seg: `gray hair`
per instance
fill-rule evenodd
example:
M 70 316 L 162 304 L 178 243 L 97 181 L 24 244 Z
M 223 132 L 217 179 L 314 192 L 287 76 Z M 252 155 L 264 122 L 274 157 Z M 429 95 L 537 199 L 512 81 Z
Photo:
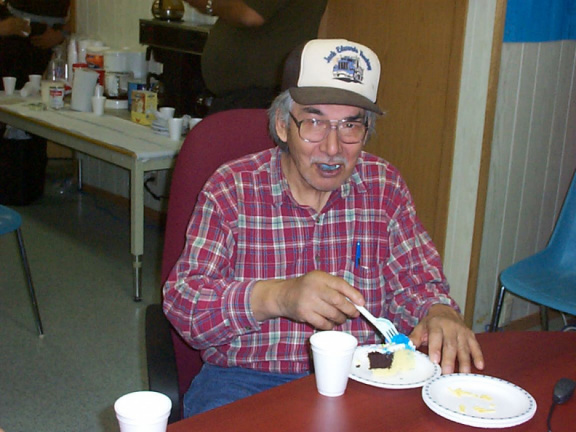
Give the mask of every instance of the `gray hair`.
M 290 95 L 289 90 L 285 90 L 275 98 L 271 106 L 268 110 L 269 130 L 270 135 L 279 148 L 284 151 L 288 151 L 288 147 L 287 143 L 281 140 L 278 135 L 276 129 L 276 119 L 277 117 L 287 125 L 290 123 L 290 114 L 294 101 Z M 365 110 L 365 119 L 368 125 L 366 137 L 366 143 L 375 132 L 375 121 L 378 114 L 369 110 Z

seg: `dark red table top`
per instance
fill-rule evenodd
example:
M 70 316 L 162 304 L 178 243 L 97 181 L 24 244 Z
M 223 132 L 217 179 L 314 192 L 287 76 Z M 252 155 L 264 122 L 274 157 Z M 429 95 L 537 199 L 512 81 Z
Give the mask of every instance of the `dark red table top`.
M 345 394 L 341 397 L 331 398 L 319 395 L 316 390 L 314 376 L 304 378 L 168 426 L 168 432 L 269 431 L 361 431 L 458 432 L 483 430 L 450 421 L 432 412 L 422 400 L 421 389 L 391 390 L 378 388 L 350 380 Z M 474 372 L 501 378 L 522 387 L 534 397 L 538 406 L 535 416 L 524 424 L 504 429 L 508 431 L 523 431 L 546 432 L 546 421 L 552 398 L 553 387 L 558 379 L 564 377 L 576 380 L 576 333 L 546 332 L 509 332 L 479 334 L 478 338 L 485 354 L 486 370 Z M 552 421 L 553 432 L 576 431 L 576 394 L 570 401 L 556 407 Z

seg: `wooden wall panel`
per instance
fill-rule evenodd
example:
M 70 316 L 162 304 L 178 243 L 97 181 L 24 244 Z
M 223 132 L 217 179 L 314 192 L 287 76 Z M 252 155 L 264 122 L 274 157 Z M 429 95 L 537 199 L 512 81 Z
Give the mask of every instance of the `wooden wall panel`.
M 576 41 L 560 41 L 548 43 L 504 44 L 500 80 L 490 172 L 475 313 L 475 330 L 482 330 L 489 321 L 495 293 L 498 287 L 498 275 L 504 268 L 544 248 L 551 233 L 576 166 Z M 532 304 L 508 295 L 508 299 L 501 325 L 537 312 L 537 308 Z
M 445 241 L 457 107 L 467 1 L 443 0 L 410 2 L 394 0 L 365 0 L 359 8 L 358 3 L 347 0 L 330 0 L 321 33 L 322 37 L 343 37 L 366 44 L 376 51 L 382 63 L 382 75 L 378 100 L 381 107 L 386 113 L 377 126 L 377 134 L 367 146 L 367 150 L 384 157 L 399 168 L 413 193 L 419 215 L 441 252 Z

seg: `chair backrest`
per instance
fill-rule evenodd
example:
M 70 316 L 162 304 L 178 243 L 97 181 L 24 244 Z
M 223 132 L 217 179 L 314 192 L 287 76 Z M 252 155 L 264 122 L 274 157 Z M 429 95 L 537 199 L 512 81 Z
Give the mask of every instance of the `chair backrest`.
M 548 244 L 547 249 L 555 255 L 555 259 L 562 260 L 561 265 L 576 266 L 576 173 L 574 173 L 572 180 L 559 216 L 552 235 Z
M 185 244 L 185 232 L 199 193 L 209 177 L 219 166 L 228 161 L 272 147 L 274 144 L 268 133 L 268 121 L 266 109 L 239 109 L 216 113 L 205 118 L 188 133 L 177 158 L 171 182 L 166 224 L 162 264 L 162 281 L 165 281 L 180 255 Z M 173 339 L 179 379 L 179 389 L 181 395 L 187 390 L 191 381 L 202 365 L 198 351 L 192 349 L 173 330 Z

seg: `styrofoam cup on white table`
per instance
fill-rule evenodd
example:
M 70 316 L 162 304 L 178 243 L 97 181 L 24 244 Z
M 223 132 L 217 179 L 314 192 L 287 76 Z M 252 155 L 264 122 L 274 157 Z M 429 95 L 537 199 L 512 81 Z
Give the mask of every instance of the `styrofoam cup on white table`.
M 15 90 L 16 83 L 16 79 L 15 77 L 5 76 L 7 77 L 3 77 L 3 83 L 5 95 L 13 95 Z
M 40 87 L 39 86 L 35 86 L 32 82 L 28 82 L 21 88 L 20 93 L 22 97 L 35 96 L 40 91 Z
M 93 113 L 99 116 L 103 115 L 106 99 L 106 97 L 102 96 L 92 96 L 91 100 L 92 104 L 92 109 Z
M 171 118 L 169 119 L 168 120 L 168 125 L 169 135 L 172 140 L 180 140 L 182 135 L 183 119 L 184 118 Z
M 121 432 L 165 432 L 172 405 L 170 398 L 161 393 L 150 391 L 140 391 L 129 393 L 116 400 L 114 407 Z
M 28 74 L 29 82 L 32 83 L 36 88 L 40 89 L 41 85 L 42 76 L 39 74 L 30 74 L 29 76 Z
M 341 396 L 345 392 L 352 363 L 355 350 L 357 346 L 358 342 L 355 337 L 348 333 L 337 331 L 321 331 L 311 336 L 310 341 L 312 349 L 316 383 L 318 392 L 323 395 L 332 397 Z
M 160 115 L 160 117 L 163 119 L 168 120 L 174 117 L 175 112 L 175 108 L 171 107 L 162 107 L 159 109 Z

